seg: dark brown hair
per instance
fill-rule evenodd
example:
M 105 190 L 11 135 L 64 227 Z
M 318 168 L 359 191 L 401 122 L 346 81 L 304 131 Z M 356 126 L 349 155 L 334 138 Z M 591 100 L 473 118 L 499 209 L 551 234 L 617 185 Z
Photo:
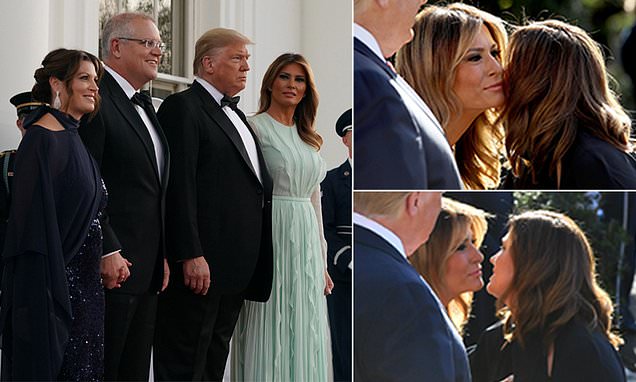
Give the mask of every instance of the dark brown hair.
M 584 129 L 594 136 L 607 142 L 622 151 L 632 151 L 629 138 L 631 122 L 608 85 L 609 76 L 606 69 L 602 52 L 598 44 L 581 28 L 556 20 L 546 20 L 521 27 L 511 35 L 504 76 L 508 91 L 502 116 L 506 133 L 505 143 L 508 157 L 513 171 L 518 177 L 530 177 L 536 184 L 538 172 L 546 172 L 560 187 L 561 161 L 572 145 L 579 129 Z
M 279 72 L 287 65 L 295 63 L 300 65 L 305 70 L 306 86 L 305 95 L 295 109 L 294 114 L 294 118 L 300 138 L 309 145 L 319 150 L 323 142 L 322 138 L 317 132 L 314 126 L 319 100 L 319 97 L 315 86 L 313 73 L 309 64 L 302 55 L 294 53 L 285 53 L 276 58 L 273 63 L 269 66 L 264 76 L 261 87 L 258 114 L 266 112 L 270 106 L 272 98 L 271 91 L 272 86 Z
M 67 91 L 69 96 L 73 94 L 72 89 L 72 79 L 79 69 L 81 61 L 90 61 L 94 66 L 99 80 L 103 73 L 103 66 L 97 57 L 87 52 L 80 50 L 70 50 L 61 48 L 52 51 L 46 55 L 41 64 L 42 66 L 35 71 L 34 76 L 36 83 L 32 89 L 32 96 L 34 100 L 46 103 L 51 105 L 52 99 L 52 91 L 49 80 L 52 77 L 56 78 L 63 82 Z M 90 113 L 90 117 L 94 116 L 97 112 L 99 108 L 100 100 L 99 94 L 96 94 L 95 109 Z
M 572 219 L 560 213 L 540 210 L 526 212 L 511 218 L 509 222 L 510 248 L 514 273 L 510 286 L 499 299 L 500 308 L 498 314 L 503 318 L 505 338 L 509 340 L 518 339 L 522 345 L 530 333 L 541 333 L 546 346 L 554 341 L 560 328 L 573 319 L 578 319 L 590 329 L 604 334 L 610 343 L 616 347 L 621 343 L 621 338 L 611 332 L 611 320 L 613 309 L 610 297 L 596 282 L 595 260 L 592 249 L 584 233 Z M 501 306 L 501 301 L 508 301 L 513 309 Z

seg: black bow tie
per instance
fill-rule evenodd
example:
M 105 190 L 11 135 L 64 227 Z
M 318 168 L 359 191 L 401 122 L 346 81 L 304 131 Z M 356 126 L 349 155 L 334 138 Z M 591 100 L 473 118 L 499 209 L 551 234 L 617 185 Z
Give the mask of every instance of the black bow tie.
M 228 106 L 232 109 L 236 111 L 238 109 L 237 105 L 240 99 L 240 96 L 230 97 L 226 95 L 225 94 L 221 100 L 221 107 Z
M 143 108 L 143 109 L 147 109 L 148 107 L 153 108 L 152 104 L 152 100 L 150 96 L 145 92 L 137 92 L 131 97 L 131 101 L 135 104 Z

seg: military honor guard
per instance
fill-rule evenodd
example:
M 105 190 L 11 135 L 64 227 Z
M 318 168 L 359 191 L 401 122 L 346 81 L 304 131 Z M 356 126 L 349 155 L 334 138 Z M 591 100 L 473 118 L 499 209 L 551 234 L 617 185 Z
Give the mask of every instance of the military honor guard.
M 16 153 L 16 149 L 13 149 L 0 152 L 0 171 L 1 175 L 0 184 L 0 253 L 4 245 L 4 239 L 9 211 L 11 191 L 11 182 L 14 174 L 13 172 Z M 13 96 L 9 102 L 16 107 L 17 115 L 16 125 L 20 131 L 22 137 L 25 131 L 22 126 L 25 116 L 43 104 L 41 102 L 33 101 L 30 92 L 23 92 Z
M 336 123 L 336 132 L 342 139 L 348 150 L 349 155 L 346 161 L 336 168 L 329 171 L 321 184 L 323 220 L 325 236 L 328 244 L 328 272 L 335 284 L 331 295 L 327 296 L 327 300 L 331 333 L 334 377 L 334 381 L 351 381 L 351 320 L 352 256 L 351 247 L 352 203 L 351 199 L 352 183 L 351 149 L 352 135 L 352 112 L 350 108 L 340 116 Z

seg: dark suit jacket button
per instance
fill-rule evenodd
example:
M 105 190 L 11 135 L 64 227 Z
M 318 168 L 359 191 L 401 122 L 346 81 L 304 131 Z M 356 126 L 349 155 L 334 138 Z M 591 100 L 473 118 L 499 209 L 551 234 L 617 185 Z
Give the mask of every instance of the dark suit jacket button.
M 257 194 L 259 194 L 259 195 L 263 193 L 263 190 L 259 188 L 258 190 L 257 188 Z

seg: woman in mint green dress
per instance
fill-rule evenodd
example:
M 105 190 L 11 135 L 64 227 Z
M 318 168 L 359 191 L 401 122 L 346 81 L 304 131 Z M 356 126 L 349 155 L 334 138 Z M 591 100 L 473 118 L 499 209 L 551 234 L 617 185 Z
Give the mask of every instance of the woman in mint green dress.
M 265 303 L 246 301 L 234 332 L 232 350 L 231 379 L 243 381 L 328 381 L 328 326 L 325 294 L 329 294 L 333 285 L 326 270 L 326 244 L 323 233 L 320 200 L 320 183 L 325 175 L 325 164 L 318 152 L 323 140 L 314 128 L 318 99 L 310 66 L 302 55 L 288 53 L 280 56 L 268 68 L 262 83 L 259 110 L 250 122 L 260 140 L 266 164 L 274 180 L 272 213 L 274 266 L 272 292 L 269 301 Z

